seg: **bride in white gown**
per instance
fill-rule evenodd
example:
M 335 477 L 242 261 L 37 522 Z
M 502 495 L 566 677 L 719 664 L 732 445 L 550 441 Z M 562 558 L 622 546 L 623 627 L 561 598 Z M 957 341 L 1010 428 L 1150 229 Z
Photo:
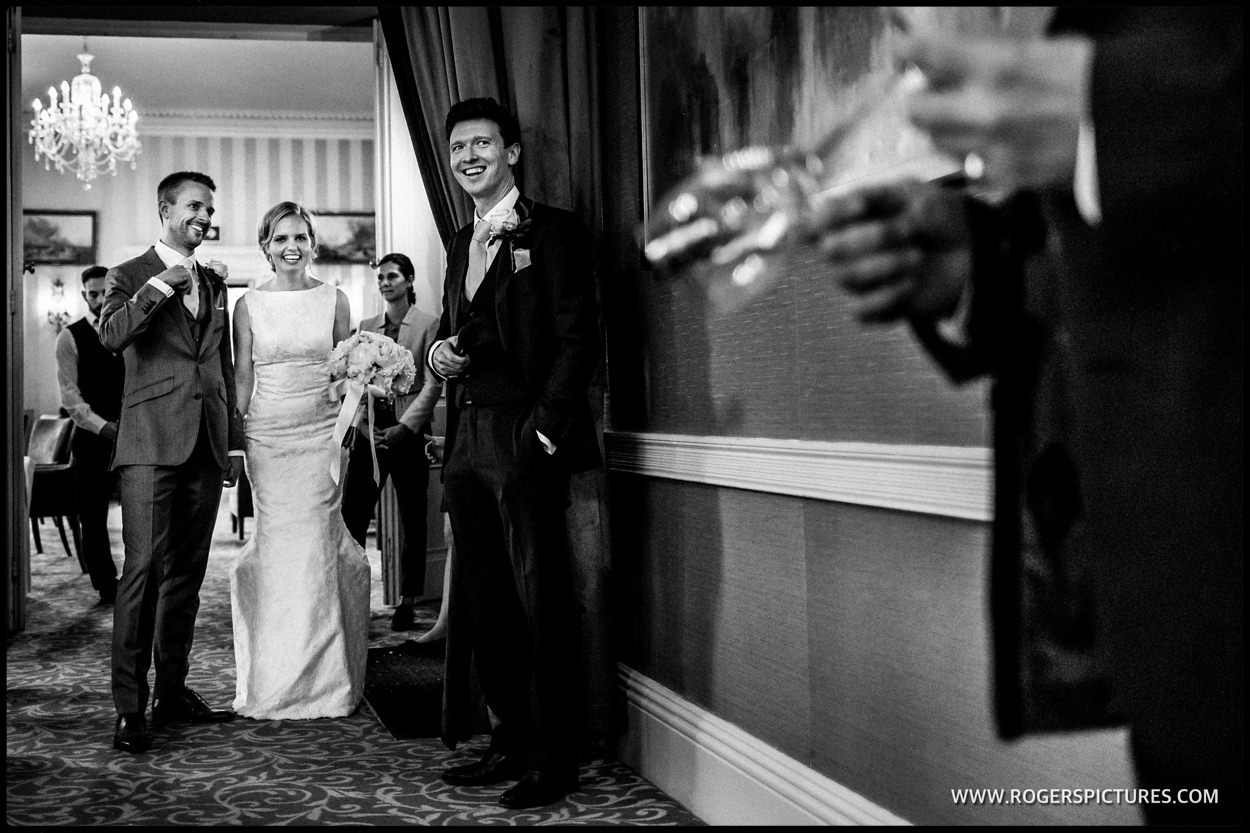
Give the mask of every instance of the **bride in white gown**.
M 233 710 L 250 718 L 295 719 L 346 716 L 356 710 L 363 693 L 370 608 L 370 568 L 364 552 L 347 531 L 340 512 L 341 488 L 330 477 L 331 459 L 343 449 L 331 439 L 338 408 L 328 397 L 328 356 L 333 346 L 349 334 L 350 307 L 344 292 L 314 279 L 308 272 L 316 247 L 315 229 L 311 216 L 297 203 L 283 202 L 268 210 L 261 223 L 258 240 L 276 275 L 240 298 L 235 309 L 234 338 L 238 403 L 246 421 L 248 476 L 252 484 L 255 524 L 253 536 L 243 547 L 230 578 L 237 680 Z

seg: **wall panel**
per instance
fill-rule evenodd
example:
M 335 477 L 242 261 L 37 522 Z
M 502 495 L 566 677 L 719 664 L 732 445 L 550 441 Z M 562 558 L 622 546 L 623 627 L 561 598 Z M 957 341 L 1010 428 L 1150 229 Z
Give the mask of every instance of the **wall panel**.
M 878 805 L 917 824 L 1134 823 L 1139 817 L 1132 806 L 955 805 L 952 788 L 1125 788 L 1134 786 L 1122 731 L 1079 733 L 1005 743 L 995 737 L 991 714 L 984 569 L 985 523 L 617 474 L 609 476 L 612 546 L 618 569 L 618 619 L 623 624 L 620 661 Z

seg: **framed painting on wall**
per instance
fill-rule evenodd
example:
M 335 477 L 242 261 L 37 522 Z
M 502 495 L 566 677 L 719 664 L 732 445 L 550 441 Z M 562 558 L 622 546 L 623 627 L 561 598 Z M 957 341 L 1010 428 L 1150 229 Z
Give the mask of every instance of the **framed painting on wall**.
M 1013 7 L 762 7 L 646 6 L 638 14 L 640 187 L 644 236 L 638 295 L 646 354 L 639 373 L 646 398 L 645 430 L 661 433 L 914 445 L 982 446 L 984 441 L 983 391 L 934 389 L 932 367 L 908 332 L 899 328 L 866 330 L 855 322 L 848 296 L 833 282 L 818 252 L 785 239 L 795 205 L 813 189 L 855 188 L 874 180 L 909 176 L 936 179 L 961 173 L 962 164 L 935 151 L 926 135 L 909 124 L 903 81 L 913 77 L 891 59 L 901 31 L 897 14 L 911 31 L 1005 34 L 1037 14 Z M 692 255 L 664 261 L 666 251 L 681 251 L 683 233 L 662 238 L 673 230 L 689 230 Z M 799 158 L 814 184 L 789 174 Z M 823 164 L 808 166 L 805 155 L 815 151 Z M 707 165 L 705 178 L 687 181 Z
M 371 264 L 376 257 L 376 222 L 374 213 L 330 212 L 314 212 L 316 226 L 318 261 L 326 263 L 355 264 Z
M 24 210 L 23 215 L 23 260 L 38 264 L 90 265 L 95 262 L 96 244 L 96 211 Z

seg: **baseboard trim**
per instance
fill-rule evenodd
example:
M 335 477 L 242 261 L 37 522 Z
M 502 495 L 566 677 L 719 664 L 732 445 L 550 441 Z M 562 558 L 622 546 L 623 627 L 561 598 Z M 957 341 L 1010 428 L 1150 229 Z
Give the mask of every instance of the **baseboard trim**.
M 778 826 L 821 825 L 909 825 L 907 821 L 789 757 L 625 665 L 617 665 L 628 708 L 628 727 L 622 742 L 621 759 L 710 825 L 757 825 Z
M 980 521 L 991 520 L 991 452 L 985 448 L 848 443 L 622 432 L 605 432 L 606 457 L 610 471 L 772 493 Z

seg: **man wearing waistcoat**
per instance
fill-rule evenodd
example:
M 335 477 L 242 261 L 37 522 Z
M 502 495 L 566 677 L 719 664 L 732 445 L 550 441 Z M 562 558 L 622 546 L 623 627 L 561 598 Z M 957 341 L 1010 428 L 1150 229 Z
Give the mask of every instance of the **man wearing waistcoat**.
M 500 804 L 513 809 L 548 805 L 577 790 L 578 772 L 574 588 L 565 531 L 570 474 L 600 465 L 600 453 L 587 395 L 601 352 L 589 231 L 579 216 L 526 198 L 515 185 L 514 168 L 521 155 L 520 130 L 515 117 L 493 100 L 478 98 L 452 105 L 445 124 L 453 175 L 475 204 L 475 221 L 458 230 L 450 243 L 439 332 L 425 360 L 448 384 L 448 417 L 443 478 L 456 551 L 449 609 L 447 691 L 450 695 L 457 658 L 470 648 L 485 700 L 496 719 L 488 752 L 479 761 L 447 770 L 442 779 L 455 785 L 485 785 L 520 779 L 500 796 Z M 444 741 L 457 732 L 444 725 Z
M 113 464 L 120 481 L 125 559 L 115 605 L 112 653 L 112 694 L 118 715 L 113 742 L 116 749 L 132 753 L 145 752 L 151 742 L 144 715 L 149 693 L 147 670 L 155 665 L 152 719 L 157 726 L 180 722 L 215 723 L 234 718 L 232 711 L 214 710 L 185 684 L 199 599 L 223 485 L 234 486 L 242 470 L 245 438 L 236 398 L 224 275 L 196 261 L 195 251 L 209 230 L 213 212 L 214 181 L 202 173 L 185 171 L 168 175 L 157 187 L 157 205 L 163 228 L 160 239 L 143 254 L 109 270 L 101 322 L 101 343 L 125 359 L 125 386 Z
M 96 265 L 82 272 L 82 295 L 89 313 L 60 331 L 57 338 L 55 352 L 61 407 L 75 424 L 71 445 L 74 462 L 74 486 L 81 536 L 82 552 L 93 587 L 99 594 L 101 604 L 113 604 L 117 588 L 116 566 L 113 561 L 107 525 L 108 508 L 116 485 L 116 477 L 109 466 L 118 425 L 124 377 L 123 359 L 101 346 L 99 335 L 99 318 L 104 299 L 106 267 Z

